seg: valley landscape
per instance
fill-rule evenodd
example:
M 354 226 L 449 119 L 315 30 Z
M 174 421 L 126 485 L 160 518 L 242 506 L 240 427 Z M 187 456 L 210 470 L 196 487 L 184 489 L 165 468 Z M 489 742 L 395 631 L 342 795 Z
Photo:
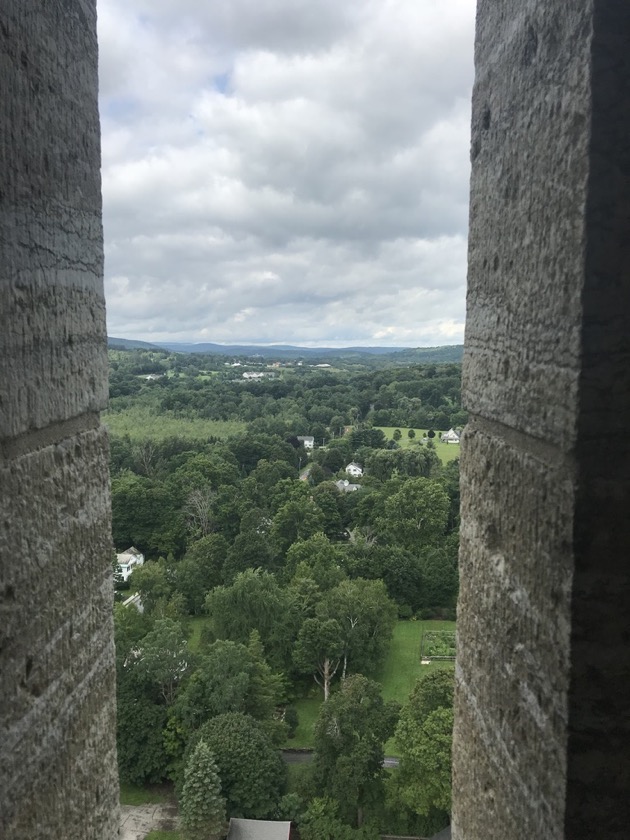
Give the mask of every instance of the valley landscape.
M 441 441 L 446 431 L 458 432 L 466 420 L 460 401 L 460 348 L 375 349 L 231 348 L 232 352 L 174 350 L 110 340 L 110 407 L 103 420 L 110 432 L 113 532 L 116 553 L 132 548 L 145 560 L 123 580 L 117 563 L 115 618 L 118 684 L 118 752 L 123 804 L 162 798 L 185 800 L 194 774 L 204 774 L 219 818 L 292 819 L 305 840 L 323 837 L 372 838 L 382 833 L 427 836 L 448 824 L 450 805 L 450 751 L 459 504 L 458 443 Z M 285 760 L 300 751 L 304 758 L 297 764 Z M 207 746 L 212 756 L 211 770 L 202 753 Z

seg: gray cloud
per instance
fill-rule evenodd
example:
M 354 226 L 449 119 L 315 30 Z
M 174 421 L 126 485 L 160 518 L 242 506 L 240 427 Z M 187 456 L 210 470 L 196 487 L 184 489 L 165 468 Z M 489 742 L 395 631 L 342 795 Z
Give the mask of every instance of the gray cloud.
M 108 325 L 110 334 L 148 339 L 428 345 L 463 340 L 468 174 L 469 103 L 471 86 L 474 0 L 345 0 L 218 0 L 203 4 L 189 0 L 100 0 L 101 99 Z

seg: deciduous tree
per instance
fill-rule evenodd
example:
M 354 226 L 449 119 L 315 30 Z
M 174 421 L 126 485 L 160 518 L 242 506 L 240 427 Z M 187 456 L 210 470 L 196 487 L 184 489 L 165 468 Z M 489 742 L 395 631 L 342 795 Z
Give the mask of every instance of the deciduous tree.
M 174 577 L 169 568 L 167 562 L 164 558 L 160 558 L 158 562 L 150 561 L 134 568 L 129 578 L 130 590 L 140 594 L 143 608 L 148 614 L 153 613 L 160 604 L 165 605 L 174 593 Z
M 252 630 L 258 630 L 267 658 L 273 666 L 280 669 L 290 661 L 292 639 L 286 635 L 286 627 L 288 612 L 288 593 L 280 587 L 274 575 L 259 569 L 254 569 L 238 574 L 231 586 L 219 586 L 207 595 L 206 605 L 214 632 L 217 637 L 231 640 L 247 644 Z
M 420 477 L 406 481 L 401 489 L 385 500 L 385 515 L 380 525 L 395 543 L 411 550 L 416 550 L 420 547 L 434 544 L 443 536 L 448 519 L 450 505 L 447 493 L 437 480 Z
M 156 687 L 167 706 L 173 703 L 177 689 L 186 676 L 191 665 L 192 655 L 188 648 L 185 636 L 179 623 L 167 618 L 156 620 L 153 628 L 141 641 L 136 649 L 134 667 L 145 680 Z
M 410 809 L 421 815 L 430 815 L 436 811 L 450 813 L 451 793 L 451 753 L 453 718 L 453 673 L 449 670 L 437 670 L 418 680 L 407 703 L 402 710 L 396 732 L 401 762 L 396 784 L 397 797 Z
M 283 556 L 289 547 L 299 539 L 305 539 L 324 530 L 324 516 L 321 510 L 310 498 L 300 499 L 291 499 L 282 505 L 273 519 L 271 531 L 271 537 L 278 553 Z
M 300 834 L 301 840 L 378 840 L 379 833 L 375 826 L 366 826 L 356 829 L 345 823 L 338 816 L 339 805 L 337 801 L 328 797 L 317 797 L 311 801 L 300 822 Z
M 397 616 L 396 607 L 387 594 L 386 588 L 381 580 L 364 580 L 359 578 L 355 580 L 345 580 L 325 595 L 317 608 L 317 614 L 322 619 L 332 619 L 337 621 L 341 629 L 342 653 L 342 680 L 346 675 L 349 666 L 354 671 L 370 672 L 380 664 L 389 644 Z
M 183 559 L 173 567 L 174 585 L 177 591 L 182 593 L 188 612 L 192 614 L 200 614 L 203 610 L 207 593 L 223 582 L 223 568 L 228 550 L 228 546 L 224 537 L 219 534 L 211 534 L 196 541 L 189 547 Z
M 362 823 L 363 809 L 382 799 L 384 743 L 394 731 L 399 709 L 397 702 L 383 702 L 378 684 L 359 674 L 347 678 L 340 687 L 321 708 L 315 729 L 314 777 L 319 791 L 334 798 L 340 803 L 342 814 L 355 816 L 358 826 Z
M 325 702 L 329 698 L 331 682 L 338 670 L 342 659 L 344 647 L 340 623 L 333 619 L 309 618 L 303 624 L 300 630 L 294 650 L 294 663 L 302 673 L 312 673 L 315 681 L 322 688 Z
M 218 715 L 202 726 L 198 734 L 198 739 L 204 741 L 215 758 L 222 786 L 222 794 L 225 798 L 227 811 L 231 815 L 247 818 L 262 819 L 270 817 L 275 813 L 286 777 L 286 770 L 279 751 L 273 745 L 260 723 L 248 715 L 237 713 Z

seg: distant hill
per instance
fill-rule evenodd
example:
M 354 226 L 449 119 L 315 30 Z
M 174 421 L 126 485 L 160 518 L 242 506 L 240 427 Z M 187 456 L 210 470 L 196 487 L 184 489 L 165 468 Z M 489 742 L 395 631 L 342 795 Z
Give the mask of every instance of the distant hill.
M 375 356 L 418 362 L 461 362 L 464 346 L 458 345 L 424 348 L 375 347 L 317 348 L 283 345 L 262 346 L 258 345 L 222 345 L 210 343 L 191 344 L 163 342 L 157 345 L 174 352 L 199 353 L 234 356 L 256 356 L 264 358 L 311 359 L 330 357 L 348 359 Z
M 385 361 L 399 362 L 403 364 L 424 363 L 458 363 L 462 361 L 463 345 L 455 345 L 433 347 L 413 348 L 373 346 L 365 347 L 330 348 L 326 347 L 314 348 L 289 345 L 225 345 L 210 343 L 157 342 L 152 344 L 140 341 L 115 338 L 108 338 L 108 345 L 113 348 L 126 349 L 161 349 L 179 353 L 195 353 L 231 356 L 245 356 L 269 359 L 307 359 L 311 361 L 334 358 L 349 361 L 376 356 Z
M 316 348 L 287 345 L 222 345 L 211 343 L 190 344 L 190 343 L 165 342 L 159 343 L 160 347 L 176 352 L 199 353 L 207 353 L 217 355 L 270 357 L 277 358 L 281 357 L 294 358 L 317 357 L 329 355 L 339 356 L 350 353 L 363 354 L 386 354 L 404 348 L 364 347 L 336 348 Z
M 108 346 L 113 349 L 147 349 L 156 350 L 165 349 L 157 345 L 142 341 L 118 338 L 108 336 L 107 340 Z
M 407 363 L 461 363 L 464 349 L 463 345 L 444 345 L 446 346 L 419 348 L 405 348 L 395 352 L 387 354 L 387 358 Z

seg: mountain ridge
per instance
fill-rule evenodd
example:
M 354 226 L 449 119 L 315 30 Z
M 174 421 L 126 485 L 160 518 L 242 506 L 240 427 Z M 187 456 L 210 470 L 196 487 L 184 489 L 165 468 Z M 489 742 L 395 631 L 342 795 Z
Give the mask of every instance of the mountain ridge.
M 108 346 L 113 349 L 142 349 L 167 350 L 171 352 L 209 354 L 231 356 L 250 356 L 266 358 L 306 358 L 379 356 L 412 358 L 417 357 L 418 361 L 435 362 L 460 362 L 463 354 L 463 345 L 444 345 L 432 347 L 413 347 L 353 346 L 336 348 L 328 347 L 315 348 L 281 344 L 268 345 L 246 344 L 225 345 L 208 342 L 193 343 L 189 342 L 145 342 L 137 340 L 108 337 Z

